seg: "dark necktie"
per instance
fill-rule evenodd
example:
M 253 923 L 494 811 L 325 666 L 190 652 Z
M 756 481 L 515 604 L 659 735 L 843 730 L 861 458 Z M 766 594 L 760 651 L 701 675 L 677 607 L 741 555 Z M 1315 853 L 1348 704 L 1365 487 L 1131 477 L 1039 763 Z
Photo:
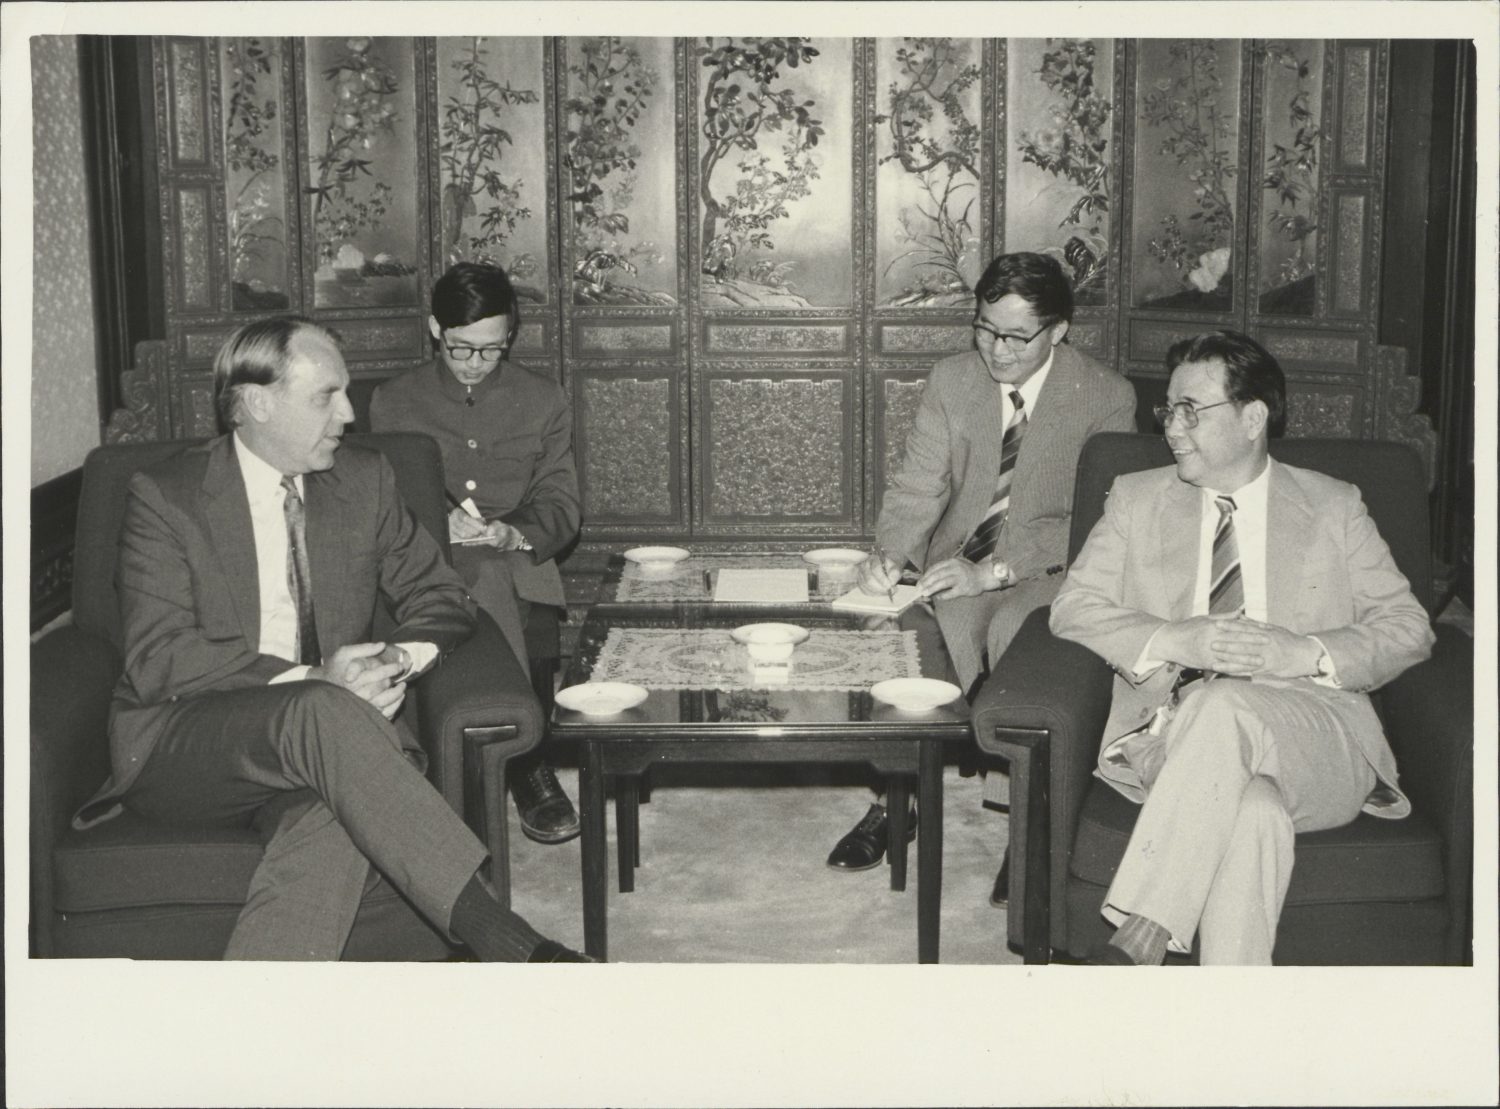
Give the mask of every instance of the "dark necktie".
M 1027 416 L 1024 406 L 1024 399 L 1018 391 L 1012 389 L 1009 394 L 1013 407 L 1013 413 L 1004 433 L 1000 466 L 994 497 L 984 516 L 962 548 L 961 555 L 970 562 L 978 562 L 987 558 L 993 553 L 999 534 L 1007 516 L 1013 473 L 1027 424 Z
M 285 492 L 284 507 L 288 545 L 286 572 L 288 589 L 297 609 L 297 662 L 307 665 L 318 665 L 321 661 L 316 632 L 309 561 L 306 546 L 306 525 L 304 504 L 292 476 L 283 476 L 281 485 Z
M 1237 506 L 1230 496 L 1217 496 L 1214 502 L 1220 513 L 1212 548 L 1209 607 L 1210 615 L 1226 615 L 1242 613 L 1244 605 L 1243 586 L 1233 518 L 1233 513 Z

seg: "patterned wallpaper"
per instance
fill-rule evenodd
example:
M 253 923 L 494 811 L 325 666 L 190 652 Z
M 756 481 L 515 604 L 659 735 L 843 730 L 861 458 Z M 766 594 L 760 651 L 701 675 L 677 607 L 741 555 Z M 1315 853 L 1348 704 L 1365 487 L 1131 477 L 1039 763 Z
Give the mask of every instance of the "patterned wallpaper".
M 84 163 L 77 38 L 47 35 L 31 39 L 33 110 L 33 205 L 34 235 L 32 344 L 32 486 L 79 467 L 87 451 L 100 442 L 88 199 Z

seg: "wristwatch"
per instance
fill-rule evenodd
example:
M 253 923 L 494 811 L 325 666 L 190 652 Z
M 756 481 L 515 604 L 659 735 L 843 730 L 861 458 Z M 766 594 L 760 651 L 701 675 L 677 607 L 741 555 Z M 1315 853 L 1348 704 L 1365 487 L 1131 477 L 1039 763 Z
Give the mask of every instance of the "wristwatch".
M 999 584 L 999 588 L 1003 589 L 1013 584 L 1012 575 L 1008 565 L 992 557 L 990 561 L 990 571 L 992 576 Z

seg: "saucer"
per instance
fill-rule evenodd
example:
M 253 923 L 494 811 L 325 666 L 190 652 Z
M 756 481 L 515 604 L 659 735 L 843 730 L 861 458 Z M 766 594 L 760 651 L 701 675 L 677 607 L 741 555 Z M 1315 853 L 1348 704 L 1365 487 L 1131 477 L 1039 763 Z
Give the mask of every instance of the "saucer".
M 783 662 L 791 658 L 794 647 L 809 638 L 809 630 L 796 625 L 772 622 L 745 625 L 732 630 L 731 636 L 735 641 L 746 646 L 753 662 L 765 663 Z
M 878 682 L 870 687 L 870 693 L 875 699 L 907 712 L 926 712 L 959 698 L 961 694 L 960 688 L 949 682 L 927 678 L 898 678 Z
M 588 682 L 559 690 L 555 697 L 556 703 L 568 709 L 592 716 L 613 715 L 641 704 L 648 697 L 648 689 L 630 683 L 614 682 Z
M 669 575 L 677 564 L 690 557 L 690 552 L 682 548 L 667 546 L 646 546 L 628 549 L 624 553 L 624 558 L 638 566 L 642 574 L 648 576 Z

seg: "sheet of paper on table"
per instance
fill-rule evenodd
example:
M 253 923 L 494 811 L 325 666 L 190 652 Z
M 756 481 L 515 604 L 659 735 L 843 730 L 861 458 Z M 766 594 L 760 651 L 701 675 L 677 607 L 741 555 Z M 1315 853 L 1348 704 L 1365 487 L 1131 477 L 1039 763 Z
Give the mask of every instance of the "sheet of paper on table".
M 831 607 L 840 610 L 891 615 L 898 615 L 922 598 L 917 586 L 903 584 L 895 586 L 893 598 L 884 593 L 869 594 L 857 586 L 831 602 Z
M 803 604 L 809 601 L 807 571 L 801 568 L 781 569 L 759 569 L 723 568 L 718 571 L 713 600 L 719 603 L 788 603 Z

